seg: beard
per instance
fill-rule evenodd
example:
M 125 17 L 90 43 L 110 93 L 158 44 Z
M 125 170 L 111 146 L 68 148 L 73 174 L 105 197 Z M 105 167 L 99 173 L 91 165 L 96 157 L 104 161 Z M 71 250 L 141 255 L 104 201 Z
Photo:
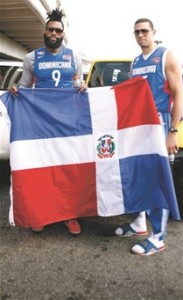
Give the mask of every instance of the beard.
M 61 44 L 62 46 L 63 37 L 61 38 L 57 38 L 55 42 L 54 40 L 54 42 L 50 40 L 50 36 L 49 39 L 44 33 L 44 42 L 45 46 L 49 48 L 54 49 L 60 48 Z

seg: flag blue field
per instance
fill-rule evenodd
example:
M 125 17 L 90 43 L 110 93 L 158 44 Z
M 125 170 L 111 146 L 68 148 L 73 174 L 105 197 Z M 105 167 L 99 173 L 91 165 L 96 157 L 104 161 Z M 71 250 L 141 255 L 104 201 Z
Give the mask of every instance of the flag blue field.
M 113 216 L 128 213 L 132 213 L 155 208 L 168 208 L 175 219 L 180 219 L 163 133 L 148 83 L 144 79 L 134 78 L 122 84 L 110 88 L 90 89 L 86 92 L 79 94 L 77 89 L 19 89 L 18 98 L 9 93 L 3 94 L 1 101 L 6 108 L 11 122 L 10 147 L 10 154 L 12 185 L 12 192 L 10 212 L 10 224 L 27 227 L 35 227 L 74 218 L 90 216 Z

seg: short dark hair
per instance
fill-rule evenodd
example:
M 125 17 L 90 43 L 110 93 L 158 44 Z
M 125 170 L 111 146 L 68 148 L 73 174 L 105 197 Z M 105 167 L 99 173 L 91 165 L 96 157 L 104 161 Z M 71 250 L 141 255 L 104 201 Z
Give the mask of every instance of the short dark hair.
M 47 13 L 48 17 L 47 18 L 46 27 L 48 23 L 52 21 L 56 21 L 61 23 L 64 30 L 64 24 L 62 20 L 63 16 L 65 16 L 65 14 L 63 10 L 59 10 L 57 7 L 54 11 L 53 9 L 52 11 Z
M 134 25 L 138 24 L 139 23 L 148 22 L 151 28 L 154 30 L 154 26 L 152 21 L 150 19 L 146 18 L 140 18 L 137 20 L 136 21 Z

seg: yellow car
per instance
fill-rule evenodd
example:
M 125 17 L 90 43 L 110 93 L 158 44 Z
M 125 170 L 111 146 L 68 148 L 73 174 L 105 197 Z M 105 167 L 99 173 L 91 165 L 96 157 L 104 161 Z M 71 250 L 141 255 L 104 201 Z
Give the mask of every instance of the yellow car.
M 180 148 L 183 148 L 183 120 L 181 120 L 178 126 L 178 135 L 177 133 L 178 137 L 178 144 Z
M 89 72 L 86 79 L 86 83 L 88 87 L 94 87 L 111 86 L 122 82 L 130 78 L 131 59 L 117 59 L 115 60 L 96 60 L 92 62 Z

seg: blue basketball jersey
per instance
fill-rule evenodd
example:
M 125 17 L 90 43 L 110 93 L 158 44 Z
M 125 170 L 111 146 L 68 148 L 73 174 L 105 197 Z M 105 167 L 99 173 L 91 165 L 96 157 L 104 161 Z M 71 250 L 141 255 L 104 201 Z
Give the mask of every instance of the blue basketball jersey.
M 132 66 L 132 77 L 141 76 L 142 76 L 147 79 L 151 88 L 153 94 L 156 107 L 158 111 L 164 113 L 166 112 L 170 112 L 172 102 L 172 98 L 169 87 L 168 86 L 168 82 L 164 74 L 164 66 L 163 55 L 166 49 L 166 48 L 163 47 L 159 47 L 146 59 L 145 60 L 142 54 L 134 59 Z
M 43 47 L 35 50 L 34 74 L 35 88 L 58 88 L 73 87 L 73 81 L 74 75 L 76 70 L 73 55 L 73 50 L 63 47 L 58 54 L 53 54 L 47 51 L 45 47 Z

